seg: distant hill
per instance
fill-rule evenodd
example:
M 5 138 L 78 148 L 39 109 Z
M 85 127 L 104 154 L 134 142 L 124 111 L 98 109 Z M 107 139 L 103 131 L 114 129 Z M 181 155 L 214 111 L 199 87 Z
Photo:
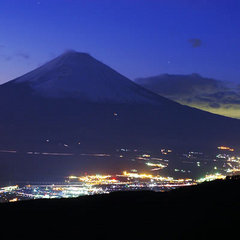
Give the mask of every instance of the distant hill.
M 121 238 L 128 239 L 220 239 L 233 239 L 238 237 L 239 214 L 240 180 L 222 180 L 203 184 L 196 186 L 182 188 L 163 193 L 147 192 L 118 192 L 107 195 L 100 195 L 80 197 L 75 199 L 41 200 L 33 200 L 22 202 L 0 204 L 1 218 L 4 219 L 2 225 L 2 229 L 6 229 L 9 223 L 6 219 L 11 219 L 12 236 L 28 238 L 34 234 L 40 237 L 56 238 L 60 237 L 69 239 L 85 236 L 89 239 L 100 239 L 98 238 L 111 239 Z
M 179 75 L 164 74 L 156 76 L 136 79 L 135 82 L 152 91 L 182 104 L 208 111 L 214 113 L 236 118 L 240 118 L 240 91 L 238 86 L 228 82 L 203 77 L 199 74 L 183 75 Z

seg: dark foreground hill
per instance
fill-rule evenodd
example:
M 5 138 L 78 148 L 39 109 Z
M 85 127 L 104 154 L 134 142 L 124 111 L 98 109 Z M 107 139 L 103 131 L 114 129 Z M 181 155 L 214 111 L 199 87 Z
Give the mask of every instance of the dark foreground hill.
M 230 239 L 237 236 L 238 230 L 240 211 L 239 204 L 240 190 L 239 192 L 240 180 L 222 180 L 191 187 L 178 189 L 173 191 L 164 193 L 147 192 L 118 192 L 107 195 L 101 195 L 82 197 L 75 199 L 45 200 L 37 200 L 4 204 L 0 204 L 1 219 L 3 220 L 2 229 L 6 226 L 10 226 L 12 230 L 8 235 L 35 239 L 34 237 L 76 239 L 100 239 L 100 237 L 104 239 Z

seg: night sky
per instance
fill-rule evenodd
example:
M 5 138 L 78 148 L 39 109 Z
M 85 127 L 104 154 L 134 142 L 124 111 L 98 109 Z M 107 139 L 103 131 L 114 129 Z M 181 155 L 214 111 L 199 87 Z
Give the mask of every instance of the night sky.
M 138 77 L 145 77 L 165 73 L 183 74 L 198 73 L 204 76 L 223 80 L 240 81 L 240 0 L 202 0 L 198 1 L 188 0 L 50 0 L 0 0 L 0 84 L 21 75 L 39 66 L 54 57 L 69 49 L 86 52 L 110 66 L 131 79 Z

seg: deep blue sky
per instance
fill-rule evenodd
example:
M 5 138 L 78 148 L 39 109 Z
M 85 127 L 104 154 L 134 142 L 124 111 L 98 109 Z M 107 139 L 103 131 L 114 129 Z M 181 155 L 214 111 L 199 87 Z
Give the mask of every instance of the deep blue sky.
M 195 72 L 207 77 L 240 82 L 240 0 L 127 0 L 0 0 L 0 84 L 35 68 L 68 49 L 86 52 L 114 68 L 121 73 L 132 79 L 138 77 L 142 77 L 166 73 L 186 74 Z

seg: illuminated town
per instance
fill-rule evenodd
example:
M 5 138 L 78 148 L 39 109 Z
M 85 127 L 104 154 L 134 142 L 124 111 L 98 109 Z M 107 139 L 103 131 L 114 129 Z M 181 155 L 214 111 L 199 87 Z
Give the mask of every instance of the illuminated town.
M 65 183 L 61 184 L 53 184 L 31 185 L 25 185 L 21 186 L 17 185 L 4 187 L 0 189 L 1 199 L 2 202 L 7 201 L 12 202 L 20 200 L 32 199 L 47 198 L 65 198 L 76 197 L 84 195 L 102 194 L 106 194 L 115 191 L 130 191 L 143 190 L 164 191 L 172 189 L 183 186 L 189 186 L 197 183 L 191 179 L 174 179 L 170 177 L 164 177 L 157 175 L 143 174 L 145 173 L 140 174 L 135 172 L 129 172 L 125 171 L 121 174 L 117 175 L 89 175 L 77 177 L 78 176 L 70 176 L 66 178 Z
M 165 149 L 161 149 L 159 158 L 148 153 L 140 154 L 136 154 L 135 160 L 140 167 L 140 169 L 125 170 L 117 174 L 88 174 L 65 176 L 62 182 L 42 183 L 27 183 L 29 184 L 19 183 L 0 187 L 0 202 L 10 202 L 33 199 L 54 198 L 72 198 L 85 195 L 106 194 L 116 191 L 128 191 L 149 190 L 159 192 L 168 191 L 180 187 L 184 187 L 198 184 L 207 181 L 212 181 L 218 179 L 224 179 L 228 176 L 237 175 L 240 171 L 240 157 L 236 155 L 234 149 L 220 145 L 217 149 L 215 157 L 211 158 L 200 152 L 190 152 L 181 154 L 180 161 L 178 166 L 172 164 L 170 155 L 174 154 L 174 150 Z M 125 158 L 130 151 L 126 149 L 119 149 L 117 152 L 120 158 Z M 202 176 L 197 178 L 189 177 L 196 173 L 200 168 Z M 94 154 L 95 157 L 105 157 L 109 154 Z M 142 166 L 145 165 L 144 172 Z M 171 176 L 166 174 L 171 172 Z

